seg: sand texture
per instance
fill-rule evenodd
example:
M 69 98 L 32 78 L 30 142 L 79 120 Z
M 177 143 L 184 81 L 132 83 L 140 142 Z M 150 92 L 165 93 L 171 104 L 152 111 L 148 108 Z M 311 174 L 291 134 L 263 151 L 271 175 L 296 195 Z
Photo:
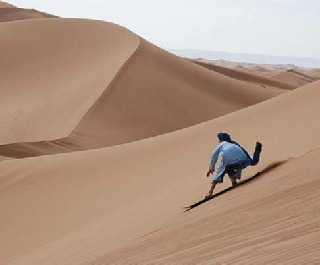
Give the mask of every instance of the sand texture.
M 286 66 L 245 65 L 223 62 L 192 61 L 172 55 L 125 28 L 111 23 L 93 20 L 56 18 L 32 11 L 15 8 L 0 2 L 0 90 L 0 264 L 10 265 L 147 264 L 320 264 L 320 201 L 319 161 L 320 153 L 320 118 L 320 69 L 299 69 Z M 264 143 L 260 164 L 244 170 L 242 178 L 246 179 L 258 172 L 262 172 L 258 178 L 234 189 L 188 212 L 184 212 L 184 207 L 201 200 L 209 190 L 211 179 L 205 176 L 211 154 L 217 143 L 216 133 L 227 131 L 252 154 L 256 140 Z M 216 193 L 231 186 L 227 177 L 223 183 L 217 186 Z

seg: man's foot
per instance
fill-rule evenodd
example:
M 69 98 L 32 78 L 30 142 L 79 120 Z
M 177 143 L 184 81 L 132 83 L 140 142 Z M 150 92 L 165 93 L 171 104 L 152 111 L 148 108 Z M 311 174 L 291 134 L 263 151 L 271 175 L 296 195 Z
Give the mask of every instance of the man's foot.
M 205 197 L 205 199 L 207 199 L 213 196 L 211 193 L 208 193 Z
M 238 185 L 238 183 L 236 182 L 232 182 L 232 185 L 233 187 Z

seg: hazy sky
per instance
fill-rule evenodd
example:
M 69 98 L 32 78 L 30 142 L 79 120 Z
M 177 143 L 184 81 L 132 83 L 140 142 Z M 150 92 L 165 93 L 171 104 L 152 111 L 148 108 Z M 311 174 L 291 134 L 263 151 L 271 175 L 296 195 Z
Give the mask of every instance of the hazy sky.
M 320 58 L 320 0 L 160 0 L 44 0 L 8 0 L 8 2 L 20 7 L 36 9 L 64 17 L 78 17 L 105 20 L 122 25 L 155 44 L 163 48 L 190 49 L 198 49 L 244 53 L 309 57 Z

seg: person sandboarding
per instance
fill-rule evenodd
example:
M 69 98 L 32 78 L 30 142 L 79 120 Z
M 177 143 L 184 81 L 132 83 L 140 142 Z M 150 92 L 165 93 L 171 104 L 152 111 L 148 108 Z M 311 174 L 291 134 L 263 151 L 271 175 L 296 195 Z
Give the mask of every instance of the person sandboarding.
M 209 169 L 206 175 L 208 177 L 215 172 L 212 183 L 211 182 L 211 187 L 208 193 L 205 197 L 205 199 L 212 197 L 213 192 L 215 188 L 216 184 L 223 182 L 224 175 L 228 174 L 233 187 L 237 185 L 237 180 L 241 179 L 242 170 L 249 166 L 254 166 L 258 164 L 260 159 L 260 155 L 262 150 L 262 144 L 259 142 L 256 143 L 255 152 L 254 150 L 253 158 L 251 158 L 247 151 L 236 142 L 232 140 L 228 133 L 221 132 L 217 134 L 219 143 L 213 152 L 210 161 Z M 221 157 L 221 163 L 216 172 L 215 171 L 215 166 L 217 162 L 219 154 Z

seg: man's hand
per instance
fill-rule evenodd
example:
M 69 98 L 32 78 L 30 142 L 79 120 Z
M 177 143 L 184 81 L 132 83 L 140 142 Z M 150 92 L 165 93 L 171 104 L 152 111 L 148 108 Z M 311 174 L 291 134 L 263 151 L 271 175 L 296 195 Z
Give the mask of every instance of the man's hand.
M 212 173 L 213 175 L 214 170 L 215 169 L 209 169 L 209 171 L 207 173 L 207 177 L 209 177 Z

